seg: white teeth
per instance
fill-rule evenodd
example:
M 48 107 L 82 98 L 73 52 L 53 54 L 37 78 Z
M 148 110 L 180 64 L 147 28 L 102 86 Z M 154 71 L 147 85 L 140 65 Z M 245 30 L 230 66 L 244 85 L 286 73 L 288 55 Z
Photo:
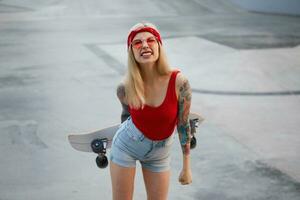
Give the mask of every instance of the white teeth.
M 153 53 L 149 52 L 145 52 L 145 53 L 140 54 L 143 56 L 149 56 Z

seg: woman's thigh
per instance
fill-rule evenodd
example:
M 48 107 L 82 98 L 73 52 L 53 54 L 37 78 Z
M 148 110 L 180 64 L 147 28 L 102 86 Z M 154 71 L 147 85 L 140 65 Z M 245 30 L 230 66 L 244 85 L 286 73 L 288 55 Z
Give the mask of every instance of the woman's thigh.
M 119 165 L 112 162 L 110 162 L 110 169 L 112 186 L 113 198 L 113 200 L 132 200 L 133 196 L 134 186 L 134 180 L 136 167 L 123 167 Z
M 169 183 L 170 175 L 170 170 L 165 171 L 161 172 L 153 172 L 148 169 L 144 168 L 143 169 L 143 175 L 147 193 L 148 199 L 149 200 L 166 200 L 168 196 Z

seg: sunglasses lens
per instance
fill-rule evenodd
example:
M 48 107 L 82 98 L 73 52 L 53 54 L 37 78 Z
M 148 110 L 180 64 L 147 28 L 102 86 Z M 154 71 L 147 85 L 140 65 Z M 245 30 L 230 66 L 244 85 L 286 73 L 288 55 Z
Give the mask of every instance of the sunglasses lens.
M 142 41 L 141 40 L 137 40 L 133 42 L 132 45 L 135 49 L 140 49 L 142 46 Z
M 147 44 L 150 46 L 154 45 L 156 41 L 154 38 L 148 38 L 147 40 Z

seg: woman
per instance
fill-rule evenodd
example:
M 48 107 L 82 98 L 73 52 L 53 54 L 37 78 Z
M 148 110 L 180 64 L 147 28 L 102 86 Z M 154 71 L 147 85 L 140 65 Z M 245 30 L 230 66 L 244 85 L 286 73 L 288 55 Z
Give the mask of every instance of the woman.
M 118 86 L 117 95 L 122 105 L 123 110 L 122 115 L 122 123 L 113 140 L 110 156 L 110 169 L 112 182 L 113 200 L 123 200 L 132 199 L 133 195 L 136 160 L 139 160 L 141 164 L 148 200 L 167 199 L 170 173 L 170 149 L 174 137 L 173 133 L 176 126 L 178 131 L 183 154 L 183 167 L 179 177 L 180 184 L 188 184 L 192 182 L 192 176 L 190 166 L 190 126 L 188 122 L 188 116 L 190 111 L 191 99 L 191 89 L 187 79 L 177 70 L 172 70 L 167 63 L 160 34 L 155 26 L 149 23 L 139 23 L 132 27 L 128 36 L 127 44 L 128 50 L 128 70 L 124 82 Z

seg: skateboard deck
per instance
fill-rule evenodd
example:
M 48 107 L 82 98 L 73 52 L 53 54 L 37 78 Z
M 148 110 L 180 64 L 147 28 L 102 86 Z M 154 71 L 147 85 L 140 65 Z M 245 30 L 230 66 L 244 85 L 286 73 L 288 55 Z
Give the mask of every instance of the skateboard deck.
M 76 134 L 72 134 L 68 135 L 68 140 L 72 147 L 77 150 L 79 151 L 88 152 L 93 152 L 97 154 L 96 162 L 99 168 L 104 168 L 108 165 L 108 161 L 106 155 L 105 157 L 106 152 L 106 148 L 107 149 L 111 147 L 112 140 L 115 134 L 119 128 L 120 124 L 115 124 L 115 125 L 102 129 L 93 131 L 86 133 Z M 191 128 L 191 133 L 192 137 L 191 144 L 191 148 L 194 148 L 196 145 L 196 139 L 195 137 L 196 129 L 200 123 L 204 120 L 199 114 L 191 112 L 189 115 L 189 120 Z
M 91 145 L 91 142 L 95 139 L 107 139 L 107 143 L 106 148 L 110 148 L 112 140 L 120 125 L 121 124 L 118 124 L 102 129 L 86 133 L 76 134 L 72 134 L 68 136 L 69 143 L 70 143 L 73 148 L 79 151 L 88 152 L 93 152 Z

